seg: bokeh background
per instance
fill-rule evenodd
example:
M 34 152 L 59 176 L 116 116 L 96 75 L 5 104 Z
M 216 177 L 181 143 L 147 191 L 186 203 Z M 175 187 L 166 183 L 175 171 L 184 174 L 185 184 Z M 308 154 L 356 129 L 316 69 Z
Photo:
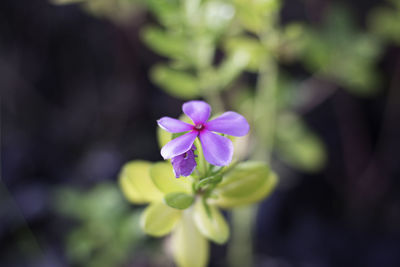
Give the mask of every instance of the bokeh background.
M 138 4 L 121 25 L 101 16 L 94 16 L 76 5 L 57 6 L 43 0 L 1 0 L 0 5 L 0 74 L 1 108 L 0 266 L 173 266 L 171 259 L 164 254 L 165 243 L 144 235 L 138 227 L 138 217 L 142 207 L 129 205 L 123 198 L 117 183 L 117 175 L 122 165 L 131 159 L 161 160 L 156 139 L 156 120 L 165 115 L 178 118 L 183 100 L 172 97 L 149 79 L 150 67 L 164 59 L 149 49 L 140 39 L 140 29 L 156 19 Z M 321 88 L 322 96 L 299 111 L 308 126 L 321 138 L 326 148 L 326 163 L 323 168 L 310 174 L 283 163 L 275 164 L 281 179 L 280 185 L 271 196 L 260 204 L 254 227 L 254 266 L 313 266 L 317 267 L 350 266 L 400 266 L 400 45 L 400 32 L 393 31 L 381 45 L 381 52 L 373 61 L 374 69 L 372 75 L 379 74 L 379 83 L 372 87 L 377 91 L 371 96 L 356 95 L 341 84 L 331 91 L 332 83 L 314 80 L 311 86 Z M 394 11 L 393 3 L 373 0 L 341 1 L 315 0 L 283 1 L 281 23 L 300 21 L 313 26 L 321 25 L 334 5 L 340 4 L 349 12 L 359 32 L 369 32 L 370 15 L 382 6 Z M 210 266 L 227 266 L 226 246 L 212 246 Z M 306 79 L 311 71 L 297 62 L 280 65 L 288 74 Z M 350 48 L 355 44 L 350 37 L 344 41 Z M 334 28 L 322 31 L 335 37 Z M 334 37 L 330 45 L 336 46 Z

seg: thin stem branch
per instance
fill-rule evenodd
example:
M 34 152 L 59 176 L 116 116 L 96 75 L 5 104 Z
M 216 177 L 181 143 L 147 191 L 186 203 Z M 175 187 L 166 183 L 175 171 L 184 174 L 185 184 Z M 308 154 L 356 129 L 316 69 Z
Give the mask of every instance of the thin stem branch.
M 260 67 L 256 90 L 254 110 L 254 120 L 253 124 L 256 129 L 257 145 L 252 158 L 265 161 L 269 163 L 273 149 L 274 141 L 276 118 L 276 112 L 277 74 L 277 67 L 275 62 L 267 61 Z

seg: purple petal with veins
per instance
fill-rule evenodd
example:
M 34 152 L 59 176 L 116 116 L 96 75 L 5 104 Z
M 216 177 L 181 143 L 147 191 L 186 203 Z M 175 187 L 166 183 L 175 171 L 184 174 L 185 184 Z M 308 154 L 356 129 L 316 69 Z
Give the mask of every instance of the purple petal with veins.
M 161 150 L 161 155 L 162 155 L 164 159 L 169 159 L 182 154 L 186 152 L 192 147 L 193 143 L 196 138 L 198 134 L 197 131 L 192 131 L 174 139 L 167 143 Z
M 203 101 L 193 100 L 195 101 L 190 101 L 183 104 L 182 109 L 185 114 L 192 120 L 195 125 L 204 123 L 209 119 L 211 111 L 211 107 L 205 102 Z
M 193 127 L 194 126 L 189 124 L 173 118 L 167 117 L 163 117 L 157 121 L 158 125 L 163 129 L 171 133 L 179 133 L 187 131 L 190 131 Z
M 202 147 L 205 159 L 210 163 L 217 166 L 224 166 L 229 165 L 232 159 L 233 153 L 233 145 L 231 141 L 227 138 L 211 132 L 209 131 L 204 131 L 200 133 L 199 138 L 201 142 Z
M 176 178 L 178 178 L 181 176 L 188 176 L 193 172 L 197 165 L 195 158 L 194 151 L 197 148 L 193 145 L 191 149 L 188 151 L 171 159 L 171 163 L 173 167 L 174 173 Z
M 249 131 L 250 126 L 245 118 L 241 115 L 235 112 L 229 111 L 224 113 L 220 116 L 206 123 L 206 126 L 208 130 L 233 136 L 242 136 L 246 135 Z

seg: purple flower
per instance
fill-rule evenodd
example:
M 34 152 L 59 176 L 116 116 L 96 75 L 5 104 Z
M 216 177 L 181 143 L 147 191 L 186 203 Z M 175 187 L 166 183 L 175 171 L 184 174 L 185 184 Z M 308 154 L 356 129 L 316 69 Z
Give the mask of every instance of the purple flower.
M 180 155 L 176 156 L 171 159 L 171 163 L 173 167 L 174 173 L 177 179 L 181 176 L 189 176 L 193 171 L 197 165 L 196 161 L 195 160 L 196 155 L 193 154 L 196 149 L 197 148 L 193 145 L 191 149 L 190 149 L 186 152 Z
M 190 101 L 183 104 L 182 109 L 185 114 L 193 121 L 194 125 L 189 124 L 169 117 L 163 117 L 157 121 L 159 126 L 163 129 L 171 133 L 175 133 L 188 132 L 174 139 L 167 143 L 161 150 L 161 154 L 164 159 L 170 159 L 188 152 L 191 148 L 196 138 L 199 137 L 202 147 L 205 159 L 210 163 L 217 166 L 226 166 L 231 162 L 233 153 L 233 144 L 229 139 L 213 132 L 236 136 L 243 136 L 247 134 L 249 130 L 249 124 L 243 116 L 235 112 L 229 111 L 224 113 L 220 116 L 208 122 L 211 111 L 211 107 L 203 101 Z

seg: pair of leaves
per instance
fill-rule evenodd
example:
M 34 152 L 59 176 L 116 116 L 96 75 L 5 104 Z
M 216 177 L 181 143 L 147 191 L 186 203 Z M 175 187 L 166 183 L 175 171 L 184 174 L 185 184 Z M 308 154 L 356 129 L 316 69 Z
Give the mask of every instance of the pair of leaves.
M 209 205 L 210 215 L 201 201 L 197 201 L 193 208 L 187 209 L 183 211 L 178 209 L 173 208 L 161 202 L 157 202 L 150 204 L 150 206 L 146 208 L 141 218 L 141 226 L 144 231 L 151 236 L 160 237 L 170 233 L 181 220 L 183 215 L 188 212 L 192 214 L 196 226 L 200 233 L 209 239 L 219 244 L 225 243 L 229 237 L 229 227 L 224 217 L 217 207 L 213 205 Z
M 162 236 L 169 233 L 179 219 L 181 214 L 180 209 L 188 208 L 193 203 L 194 199 L 191 193 L 191 182 L 187 178 L 177 179 L 174 177 L 171 165 L 166 162 L 161 162 L 153 164 L 146 161 L 133 161 L 126 164 L 122 169 L 119 179 L 121 188 L 126 198 L 136 204 L 152 203 L 142 215 L 141 220 L 142 229 L 147 233 L 154 236 Z
M 151 202 L 152 204 L 147 208 L 142 217 L 141 224 L 146 233 L 156 236 L 161 236 L 170 232 L 180 218 L 182 211 L 180 210 L 192 206 L 194 199 L 192 195 L 192 182 L 187 178 L 176 179 L 173 175 L 171 165 L 166 162 L 161 162 L 153 164 L 143 161 L 134 161 L 125 165 L 120 176 L 120 183 L 125 196 L 134 203 L 142 203 Z M 198 200 L 194 207 L 196 215 L 196 222 L 201 232 L 210 239 L 218 243 L 222 243 L 226 241 L 227 235 L 227 225 L 216 206 L 227 208 L 254 203 L 262 199 L 268 195 L 276 185 L 277 179 L 276 175 L 270 171 L 268 167 L 265 163 L 257 162 L 246 162 L 237 165 L 234 169 L 224 175 L 222 182 L 218 184 L 213 193 L 218 197 L 215 199 L 208 199 L 210 212 L 202 205 L 202 201 Z
M 192 191 L 191 181 L 187 178 L 183 178 L 177 179 L 173 177 L 171 165 L 165 162 L 154 163 L 152 167 L 149 162 L 139 161 L 134 161 L 125 165 L 120 176 L 120 182 L 124 195 L 133 203 L 141 204 L 151 202 L 160 202 L 166 197 L 166 203 L 176 208 L 183 209 L 188 207 L 193 202 L 190 198 Z M 219 197 L 213 202 L 222 207 L 231 207 L 249 204 L 260 200 L 268 195 L 276 185 L 277 179 L 276 175 L 270 171 L 268 167 L 265 163 L 257 162 L 244 162 L 235 167 L 233 170 L 224 175 L 222 182 L 218 184 L 213 193 Z

